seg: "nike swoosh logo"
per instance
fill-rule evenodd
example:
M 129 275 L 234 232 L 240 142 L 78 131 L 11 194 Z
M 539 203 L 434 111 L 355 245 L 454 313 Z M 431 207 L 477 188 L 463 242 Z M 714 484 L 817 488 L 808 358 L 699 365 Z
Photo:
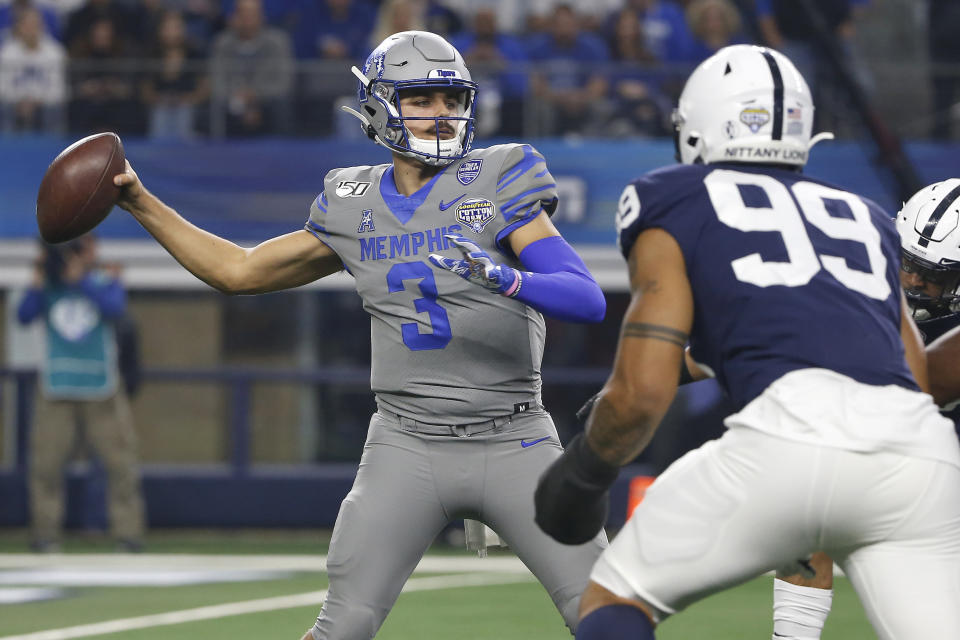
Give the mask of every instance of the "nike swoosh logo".
M 410 61 L 406 61 L 406 60 L 399 63 L 389 63 L 391 67 L 392 66 L 401 67 L 406 65 Z
M 445 203 L 441 200 L 439 204 L 439 210 L 444 211 L 452 206 L 461 199 L 468 194 L 463 194 L 448 203 Z
M 521 447 L 526 448 L 532 446 L 544 441 L 549 440 L 550 436 L 546 436 L 532 441 L 521 440 Z

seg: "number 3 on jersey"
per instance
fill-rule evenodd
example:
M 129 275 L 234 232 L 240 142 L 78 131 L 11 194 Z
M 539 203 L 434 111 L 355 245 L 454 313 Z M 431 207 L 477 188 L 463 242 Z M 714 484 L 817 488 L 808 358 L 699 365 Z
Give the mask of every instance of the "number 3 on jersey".
M 405 280 L 419 280 L 418 287 L 423 296 L 413 300 L 415 310 L 419 313 L 427 312 L 432 329 L 432 333 L 421 333 L 418 324 L 414 322 L 401 324 L 401 333 L 404 344 L 412 351 L 442 349 L 453 339 L 447 311 L 437 302 L 438 292 L 432 268 L 423 262 L 408 262 L 393 265 L 387 274 L 388 291 L 392 293 L 405 290 Z
M 744 231 L 773 231 L 781 234 L 788 256 L 787 262 L 765 261 L 757 252 L 732 261 L 733 271 L 739 280 L 759 286 L 781 285 L 794 287 L 805 285 L 823 268 L 846 287 L 876 300 L 885 300 L 892 292 L 884 274 L 888 263 L 882 252 L 880 234 L 873 225 L 867 205 L 857 195 L 811 182 L 801 181 L 793 184 L 790 190 L 779 181 L 767 175 L 716 169 L 703 180 L 719 221 L 733 228 Z M 854 241 L 864 245 L 871 269 L 867 272 L 849 268 L 844 257 L 817 253 L 806 231 L 803 218 L 833 239 Z M 770 207 L 746 207 L 741 194 L 739 185 L 752 185 L 763 190 L 770 203 Z M 853 219 L 831 216 L 826 207 L 825 200 L 843 201 L 852 213 Z

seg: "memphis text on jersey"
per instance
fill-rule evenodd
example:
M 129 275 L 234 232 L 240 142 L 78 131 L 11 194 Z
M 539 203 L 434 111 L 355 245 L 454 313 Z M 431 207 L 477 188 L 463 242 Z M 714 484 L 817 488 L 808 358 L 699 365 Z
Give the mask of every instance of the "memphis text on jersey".
M 360 261 L 391 259 L 416 255 L 423 249 L 426 253 L 437 252 L 449 249 L 451 245 L 445 237 L 448 234 L 459 234 L 462 229 L 461 225 L 454 224 L 420 232 L 416 232 L 399 235 L 388 235 L 359 238 L 360 256 Z

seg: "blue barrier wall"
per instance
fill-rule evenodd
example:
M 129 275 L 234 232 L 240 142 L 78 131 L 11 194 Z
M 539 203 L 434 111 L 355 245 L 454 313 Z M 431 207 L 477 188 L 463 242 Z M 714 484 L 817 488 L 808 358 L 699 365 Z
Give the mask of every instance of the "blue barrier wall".
M 309 140 L 266 140 L 190 143 L 163 143 L 131 139 L 124 142 L 128 157 L 148 187 L 199 226 L 235 240 L 257 241 L 302 227 L 310 204 L 321 188 L 325 172 L 334 167 L 388 162 L 388 152 L 370 143 Z M 560 229 L 572 240 L 582 242 L 612 242 L 614 206 L 626 182 L 641 173 L 673 162 L 672 143 L 664 140 L 594 141 L 543 140 L 534 143 L 545 155 L 566 199 L 558 216 Z M 0 138 L 0 238 L 28 238 L 36 236 L 34 219 L 36 191 L 46 166 L 69 141 L 43 138 Z M 874 199 L 892 213 L 900 206 L 892 180 L 874 165 L 871 147 L 849 142 L 827 142 L 816 146 L 807 172 Z M 924 181 L 929 182 L 960 175 L 960 145 L 910 144 L 907 152 L 913 158 Z M 98 230 L 106 238 L 146 238 L 145 232 L 128 216 L 114 212 Z
M 308 371 L 290 370 L 242 369 L 233 367 L 213 370 L 181 370 L 145 369 L 144 380 L 213 380 L 229 387 L 233 405 L 227 429 L 229 448 L 228 459 L 222 463 L 145 465 L 140 469 L 149 527 L 332 527 L 341 503 L 352 486 L 358 464 L 354 462 L 326 462 L 314 464 L 253 464 L 249 456 L 251 387 L 253 381 L 291 381 L 322 383 L 353 378 L 359 372 L 333 368 Z M 0 385 L 12 385 L 16 445 L 11 466 L 0 471 L 0 527 L 20 527 L 29 524 L 28 494 L 29 430 L 36 381 L 34 371 L 0 369 Z M 67 470 L 66 477 L 65 526 L 70 529 L 104 529 L 106 525 L 106 482 L 103 468 L 94 456 L 92 464 Z M 608 526 L 619 527 L 625 521 L 630 481 L 634 476 L 655 474 L 653 466 L 641 463 L 627 466 L 612 489 Z M 601 383 L 606 371 L 582 370 L 579 377 L 595 387 Z M 555 368 L 546 372 L 546 377 L 560 379 L 565 373 L 570 383 L 573 371 Z

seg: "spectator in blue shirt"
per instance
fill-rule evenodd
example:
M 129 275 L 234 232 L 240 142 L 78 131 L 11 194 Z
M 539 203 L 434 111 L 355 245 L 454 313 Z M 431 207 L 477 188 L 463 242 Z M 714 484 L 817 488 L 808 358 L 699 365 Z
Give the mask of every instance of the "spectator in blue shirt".
M 376 8 L 367 0 L 322 0 L 305 3 L 297 15 L 297 20 L 292 33 L 296 58 L 317 58 L 347 60 L 353 62 L 360 62 L 368 52 L 368 43 L 376 17 Z
M 549 32 L 534 39 L 529 50 L 529 58 L 537 63 L 531 79 L 533 95 L 539 99 L 538 104 L 546 108 L 538 122 L 547 125 L 547 130 L 538 133 L 583 133 L 605 109 L 604 99 L 607 93 L 608 83 L 605 73 L 609 55 L 606 44 L 599 37 L 581 30 L 577 15 L 570 5 L 558 5 L 552 17 Z
M 668 0 L 626 0 L 625 8 L 636 13 L 641 23 L 648 49 L 661 61 L 668 64 L 681 64 L 691 62 L 691 50 L 693 46 L 693 37 L 688 27 L 684 13 L 680 6 Z M 613 35 L 619 11 L 608 17 L 606 32 Z
M 526 64 L 527 60 L 525 49 L 518 39 L 510 35 L 498 32 L 495 11 L 488 6 L 475 11 L 472 20 L 472 28 L 451 39 L 451 43 L 461 52 L 473 76 L 483 89 L 479 92 L 478 120 L 479 134 L 484 137 L 496 134 L 513 137 L 521 136 L 523 129 L 524 99 L 527 88 Z

